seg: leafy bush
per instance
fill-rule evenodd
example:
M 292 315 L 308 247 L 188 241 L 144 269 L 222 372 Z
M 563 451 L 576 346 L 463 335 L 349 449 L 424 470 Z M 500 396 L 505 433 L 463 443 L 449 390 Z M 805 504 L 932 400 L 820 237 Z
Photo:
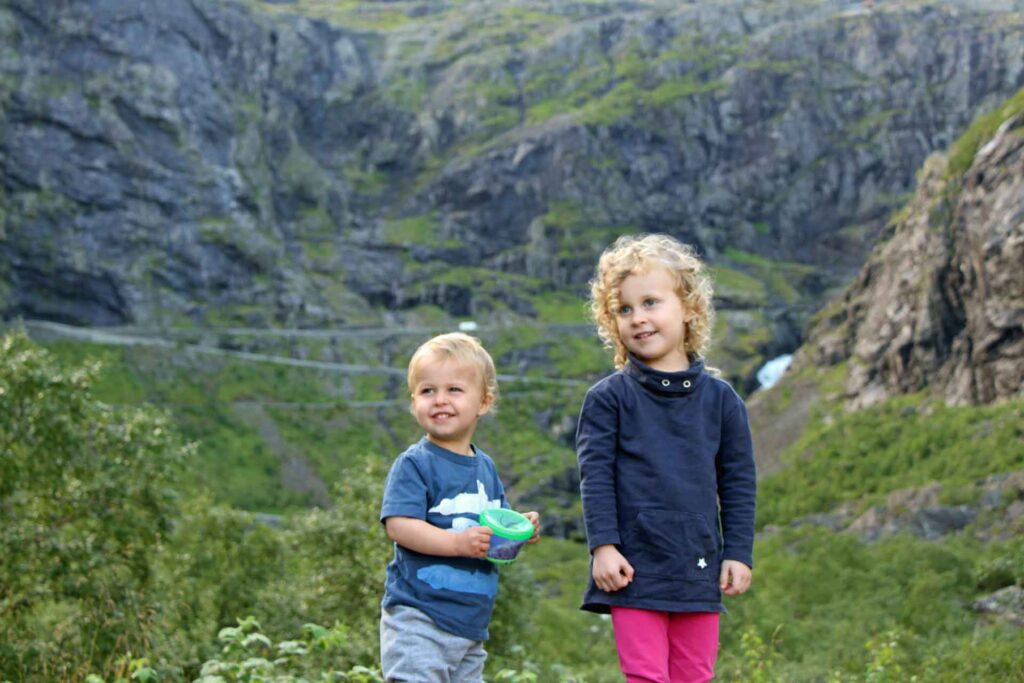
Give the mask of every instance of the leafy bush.
M 726 601 L 730 612 L 723 617 L 718 677 L 727 681 L 776 680 L 795 683 L 826 680 L 837 682 L 935 680 L 1005 681 L 1024 671 L 1024 632 L 1011 626 L 979 626 L 970 606 L 978 596 L 976 579 L 986 567 L 1013 553 L 1016 541 L 983 545 L 969 535 L 950 537 L 939 543 L 903 536 L 868 545 L 852 535 L 806 526 L 760 536 L 755 549 L 756 565 L 752 589 L 744 596 Z M 971 662 L 970 648 L 992 652 L 990 662 Z M 962 677 L 935 678 L 936 671 L 961 670 Z M 1009 643 L 1018 643 L 1016 652 Z
M 238 620 L 238 626 L 223 628 L 217 636 L 224 645 L 221 658 L 206 661 L 203 665 L 197 683 L 246 683 L 270 680 L 280 683 L 295 683 L 311 681 L 342 681 L 354 683 L 384 683 L 379 671 L 361 666 L 354 666 L 346 672 L 338 671 L 329 663 L 334 652 L 345 644 L 347 634 L 340 628 L 329 629 L 310 623 L 304 625 L 302 638 L 273 643 L 261 630 L 256 618 L 249 617 Z
M 148 595 L 155 573 L 154 557 L 168 536 L 179 505 L 174 483 L 191 449 L 176 437 L 165 416 L 149 407 L 116 409 L 94 399 L 90 388 L 99 367 L 93 364 L 69 369 L 31 342 L 21 332 L 0 339 L 0 674 L 22 680 L 82 679 L 90 670 L 113 671 L 123 657 L 149 649 L 149 633 L 157 608 Z
M 171 535 L 158 558 L 158 577 L 153 590 L 153 602 L 158 606 L 153 626 L 154 636 L 148 655 L 164 676 L 189 680 L 198 675 L 201 664 L 215 652 L 214 638 L 221 627 L 235 623 L 237 615 L 248 614 L 265 601 L 267 586 L 280 576 L 287 575 L 289 546 L 284 533 L 263 523 L 258 523 L 251 513 L 213 505 L 208 495 L 200 495 L 185 503 Z

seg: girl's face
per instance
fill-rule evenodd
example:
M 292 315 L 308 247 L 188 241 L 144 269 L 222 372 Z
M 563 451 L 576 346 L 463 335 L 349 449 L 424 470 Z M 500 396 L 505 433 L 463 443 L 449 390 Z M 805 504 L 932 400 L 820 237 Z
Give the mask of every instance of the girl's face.
M 657 370 L 672 372 L 684 370 L 690 366 L 684 344 L 685 325 L 692 317 L 676 293 L 674 280 L 665 268 L 656 266 L 646 272 L 630 275 L 622 282 L 619 292 L 619 307 L 616 313 L 618 332 L 627 349 L 646 364 Z
M 476 367 L 448 359 L 440 363 L 424 363 L 418 372 L 412 394 L 412 411 L 417 421 L 424 430 L 429 440 L 451 451 L 471 455 L 470 444 L 478 418 L 488 412 L 492 403 L 492 397 L 485 393 L 484 383 Z

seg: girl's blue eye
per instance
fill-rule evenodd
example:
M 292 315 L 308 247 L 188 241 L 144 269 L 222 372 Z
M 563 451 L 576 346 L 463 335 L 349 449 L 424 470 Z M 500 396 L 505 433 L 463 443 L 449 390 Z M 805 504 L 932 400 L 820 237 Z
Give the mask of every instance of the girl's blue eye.
M 643 301 L 645 306 L 652 306 L 658 303 L 657 299 L 652 298 L 648 298 Z
M 631 307 L 629 306 L 623 306 L 619 308 L 619 314 L 622 315 L 626 315 L 630 313 L 631 311 Z

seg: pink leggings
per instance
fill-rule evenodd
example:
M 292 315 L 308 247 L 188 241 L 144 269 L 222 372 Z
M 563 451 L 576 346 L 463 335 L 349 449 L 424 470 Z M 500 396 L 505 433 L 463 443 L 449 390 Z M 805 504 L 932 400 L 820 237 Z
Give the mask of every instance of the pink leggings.
M 703 683 L 713 678 L 718 646 L 719 613 L 676 613 L 620 607 L 611 607 L 611 614 L 620 664 L 627 683 Z

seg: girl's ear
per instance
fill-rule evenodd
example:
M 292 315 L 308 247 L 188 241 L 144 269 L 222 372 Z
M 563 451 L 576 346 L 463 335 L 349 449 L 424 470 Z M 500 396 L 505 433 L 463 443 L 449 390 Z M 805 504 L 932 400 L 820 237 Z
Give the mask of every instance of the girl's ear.
M 682 318 L 683 322 L 687 324 L 691 323 L 695 316 L 695 314 L 690 308 L 686 306 L 685 302 L 681 302 L 682 304 Z

